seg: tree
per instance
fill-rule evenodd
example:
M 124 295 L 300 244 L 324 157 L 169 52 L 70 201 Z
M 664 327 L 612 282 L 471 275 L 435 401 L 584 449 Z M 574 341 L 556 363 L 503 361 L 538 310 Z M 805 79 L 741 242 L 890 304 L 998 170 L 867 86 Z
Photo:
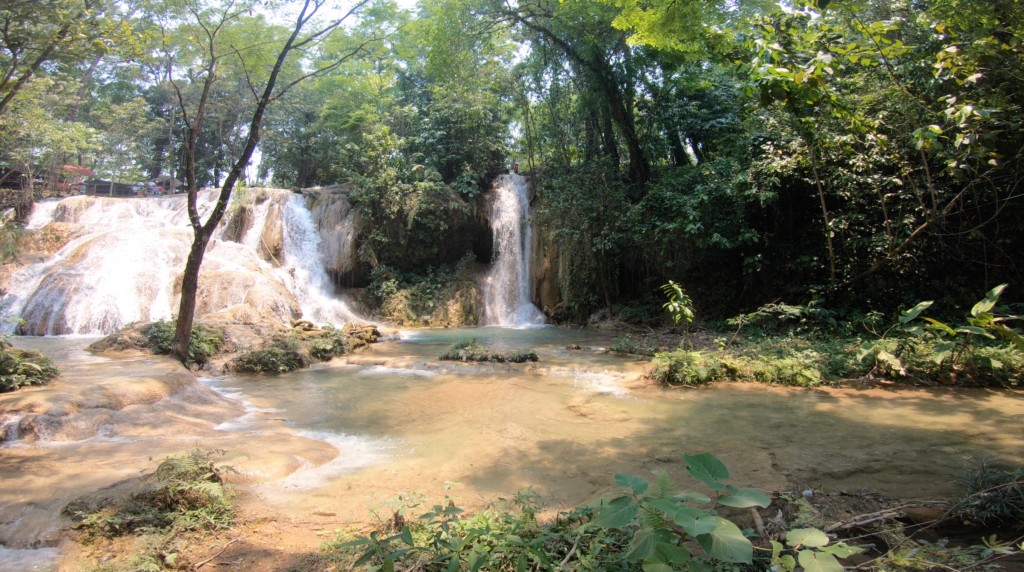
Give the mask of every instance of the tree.
M 268 106 L 293 87 L 306 79 L 327 73 L 358 53 L 365 45 L 380 38 L 372 38 L 340 55 L 335 61 L 316 65 L 294 77 L 284 78 L 282 73 L 290 57 L 296 52 L 308 56 L 346 21 L 354 16 L 370 0 L 359 0 L 346 11 L 324 23 L 318 20 L 318 15 L 327 4 L 327 0 L 303 0 L 291 26 L 268 67 L 259 62 L 247 62 L 244 55 L 255 46 L 223 45 L 222 34 L 232 23 L 263 6 L 258 0 L 239 2 L 231 0 L 221 5 L 207 5 L 198 0 L 188 0 L 184 5 L 191 19 L 187 28 L 197 43 L 197 58 L 190 74 L 196 88 L 191 98 L 176 77 L 172 81 L 179 105 L 180 117 L 186 128 L 185 146 L 185 169 L 188 215 L 193 234 L 193 241 L 183 274 L 181 296 L 171 353 L 183 362 L 188 359 L 200 269 L 207 245 L 225 213 L 233 190 L 256 148 Z M 222 63 L 234 57 L 245 72 L 245 80 L 252 97 L 254 106 L 237 155 L 221 185 L 216 202 L 205 222 L 198 212 L 198 187 L 196 175 L 196 156 L 198 144 L 212 105 Z
M 15 96 L 47 65 L 59 59 L 80 61 L 94 58 L 118 47 L 131 48 L 134 37 L 133 30 L 121 10 L 129 4 L 110 0 L 7 0 L 0 10 L 0 118 L 7 111 Z

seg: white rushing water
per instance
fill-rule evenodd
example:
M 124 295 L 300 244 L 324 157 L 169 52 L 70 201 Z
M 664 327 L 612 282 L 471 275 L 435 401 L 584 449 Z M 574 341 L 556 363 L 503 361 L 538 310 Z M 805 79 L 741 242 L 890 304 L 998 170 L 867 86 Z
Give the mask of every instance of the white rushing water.
M 530 288 L 531 232 L 526 178 L 517 174 L 506 174 L 499 177 L 492 192 L 490 207 L 490 222 L 493 234 L 494 256 L 492 268 L 484 280 L 484 325 L 524 327 L 546 323 L 544 315 L 531 301 Z
M 22 321 L 21 332 L 36 335 L 108 334 L 131 322 L 170 319 L 178 306 L 178 285 L 192 239 L 185 195 L 161 198 L 112 198 L 79 196 L 39 204 L 28 226 L 44 230 L 53 223 L 72 238 L 50 258 L 21 268 L 8 282 L 6 294 L 0 297 L 0 331 L 13 331 L 18 321 Z M 197 310 L 200 315 L 228 311 L 246 319 L 271 319 L 284 323 L 299 317 L 319 323 L 339 324 L 358 319 L 341 300 L 335 299 L 319 253 L 319 235 L 301 196 L 289 192 L 267 190 L 263 200 L 253 202 L 250 223 L 237 242 L 229 240 L 223 227 L 209 243 L 201 271 Z M 206 191 L 200 195 L 199 210 L 203 217 L 213 206 L 216 195 Z

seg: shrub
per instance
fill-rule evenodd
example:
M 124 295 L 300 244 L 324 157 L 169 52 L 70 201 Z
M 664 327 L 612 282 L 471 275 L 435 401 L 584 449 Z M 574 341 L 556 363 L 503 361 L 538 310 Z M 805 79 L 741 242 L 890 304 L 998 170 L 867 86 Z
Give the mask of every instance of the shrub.
M 201 365 L 205 363 L 220 350 L 226 340 L 226 334 L 223 329 L 208 327 L 201 324 L 194 324 L 190 336 L 189 363 Z M 175 329 L 175 322 L 161 320 L 145 327 L 142 331 L 149 342 L 151 350 L 155 353 L 165 355 L 171 353 Z
M 656 350 L 645 342 L 647 340 L 634 340 L 630 334 L 626 334 L 625 336 L 616 338 L 612 347 L 612 351 L 620 353 L 636 355 L 653 356 Z
M 489 351 L 489 347 L 474 339 L 457 342 L 439 356 L 439 360 L 461 361 L 511 363 L 535 362 L 539 359 L 537 354 L 531 350 L 523 350 L 512 352 L 498 353 Z
M 348 335 L 344 332 L 329 326 L 319 331 L 314 335 L 307 339 L 309 343 L 309 352 L 312 357 L 320 361 L 328 361 L 332 358 L 346 354 L 351 348 L 351 344 Z
M 786 352 L 781 355 L 773 355 L 765 348 L 755 347 L 740 355 L 726 352 L 711 353 L 681 349 L 655 354 L 648 376 L 658 382 L 668 385 L 697 385 L 724 380 L 751 381 L 807 387 L 819 385 L 825 381 L 822 371 L 826 358 L 812 350 Z
M 983 525 L 993 525 L 1000 524 L 1011 525 L 1024 523 L 1024 463 L 1014 468 L 1001 467 L 986 461 L 982 463 L 978 469 L 966 475 L 963 479 L 963 496 L 954 507 L 956 515 L 965 520 Z
M 698 385 L 729 378 L 728 372 L 720 358 L 703 352 L 678 349 L 673 351 L 655 354 L 653 361 L 653 368 L 649 374 L 651 378 L 661 383 L 669 385 Z
M 216 467 L 211 459 L 224 451 L 203 451 L 195 449 L 187 454 L 169 457 L 160 463 L 154 473 L 146 477 L 148 484 L 147 490 L 122 499 L 106 500 L 102 506 L 86 507 L 74 502 L 65 510 L 77 521 L 75 528 L 84 532 L 87 537 L 113 537 L 137 532 L 211 530 L 228 528 L 233 523 L 234 509 L 230 493 L 224 486 L 222 475 L 230 467 Z
M 35 351 L 18 349 L 14 347 L 4 340 L 0 339 L 0 392 L 10 392 L 26 386 L 44 385 L 60 373 L 47 356 Z
M 613 497 L 559 515 L 553 522 L 541 523 L 535 518 L 539 508 L 530 492 L 517 494 L 509 507 L 468 516 L 448 498 L 415 520 L 405 518 L 403 510 L 368 534 L 346 534 L 324 547 L 330 559 L 348 568 L 441 570 L 739 570 L 754 564 L 753 543 L 737 524 L 718 515 L 721 508 L 746 509 L 769 506 L 771 499 L 759 490 L 728 485 L 729 471 L 714 455 L 705 453 L 684 456 L 688 474 L 708 487 L 711 493 L 678 492 L 663 472 L 653 483 L 639 476 L 617 473 L 614 482 L 620 487 Z M 833 541 L 818 529 L 805 528 L 788 531 L 785 546 L 773 541 L 770 564 L 765 554 L 759 562 L 780 571 L 793 572 L 798 559 L 809 571 L 808 563 L 819 564 L 813 570 L 842 570 L 838 559 L 860 552 L 860 548 Z
M 229 365 L 230 369 L 243 373 L 284 373 L 308 366 L 310 362 L 301 354 L 299 343 L 296 337 L 290 334 L 278 334 L 267 348 L 245 352 L 231 361 Z

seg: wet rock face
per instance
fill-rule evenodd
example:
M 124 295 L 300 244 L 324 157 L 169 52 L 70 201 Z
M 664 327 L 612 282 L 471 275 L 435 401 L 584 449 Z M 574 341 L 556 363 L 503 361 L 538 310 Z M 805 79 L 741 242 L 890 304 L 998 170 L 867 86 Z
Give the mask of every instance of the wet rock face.
M 358 245 L 354 211 L 348 197 L 350 189 L 340 188 L 331 190 L 323 190 L 307 195 L 307 202 L 321 239 L 321 251 L 323 255 L 325 271 L 330 275 L 336 284 L 349 287 L 366 285 L 368 278 L 368 271 L 358 258 Z

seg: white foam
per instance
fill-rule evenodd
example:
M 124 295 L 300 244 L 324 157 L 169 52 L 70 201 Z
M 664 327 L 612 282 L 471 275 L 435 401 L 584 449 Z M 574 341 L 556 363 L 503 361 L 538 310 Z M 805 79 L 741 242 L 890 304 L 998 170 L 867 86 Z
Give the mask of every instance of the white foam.
M 574 372 L 573 375 L 575 384 L 598 394 L 609 395 L 617 397 L 624 397 L 628 396 L 629 392 L 622 384 L 623 380 L 621 376 L 615 374 L 603 372 Z
M 222 422 L 214 427 L 215 430 L 229 432 L 240 432 L 254 429 L 258 418 L 268 413 L 282 413 L 282 409 L 259 407 L 251 403 L 242 392 L 242 388 L 234 386 L 221 386 L 218 378 L 209 378 L 203 377 L 198 380 L 204 385 L 226 398 L 240 403 L 244 409 L 244 413 L 238 417 Z
M 403 377 L 432 377 L 438 374 L 435 371 L 409 368 L 396 368 L 377 365 L 367 367 L 359 370 L 356 374 L 365 375 L 391 375 Z
M 382 462 L 393 456 L 387 452 L 395 449 L 399 443 L 386 439 L 376 439 L 360 436 L 327 432 L 303 431 L 300 435 L 309 438 L 327 442 L 338 450 L 338 456 L 326 463 L 319 465 L 306 465 L 286 477 L 264 486 L 292 491 L 305 491 L 323 487 L 332 479 Z

